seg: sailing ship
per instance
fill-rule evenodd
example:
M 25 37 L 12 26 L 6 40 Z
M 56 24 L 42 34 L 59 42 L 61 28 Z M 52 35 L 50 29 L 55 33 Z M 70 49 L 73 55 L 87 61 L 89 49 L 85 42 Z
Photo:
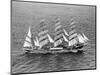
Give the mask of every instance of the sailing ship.
M 55 31 L 54 35 L 54 39 L 50 36 L 48 28 L 48 24 L 47 24 L 45 19 L 41 20 L 40 23 L 40 28 L 38 32 L 37 37 L 36 35 L 34 40 L 32 37 L 31 27 L 29 27 L 29 30 L 26 36 L 26 38 L 24 42 L 23 49 L 25 52 L 30 53 L 45 53 L 43 54 L 48 53 L 55 53 L 70 52 L 75 52 L 75 53 L 79 51 L 82 51 L 83 53 L 84 49 L 81 49 L 88 45 L 88 43 L 89 39 L 86 37 L 84 33 L 81 33 L 83 34 L 77 32 L 76 27 L 75 21 L 72 20 L 69 26 L 70 26 L 69 30 L 70 29 L 68 33 L 66 29 L 62 27 L 60 20 L 60 18 L 56 18 L 55 23 L 55 27 L 54 31 Z
M 33 43 L 32 38 L 31 27 L 29 25 L 29 30 L 27 34 L 24 42 L 23 49 L 25 52 L 29 52 L 33 50 L 33 45 L 34 41 Z

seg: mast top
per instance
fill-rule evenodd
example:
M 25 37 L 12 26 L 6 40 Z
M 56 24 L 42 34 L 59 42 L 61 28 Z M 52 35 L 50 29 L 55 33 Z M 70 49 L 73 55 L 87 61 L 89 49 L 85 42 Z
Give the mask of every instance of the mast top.
M 40 23 L 42 23 L 46 21 L 47 20 L 44 19 L 40 20 Z
M 31 34 L 32 36 L 31 31 L 31 27 L 29 25 L 29 28 L 27 36 L 29 36 L 31 38 L 32 37 Z
M 56 23 L 60 21 L 60 18 L 58 17 L 54 18 L 56 19 Z

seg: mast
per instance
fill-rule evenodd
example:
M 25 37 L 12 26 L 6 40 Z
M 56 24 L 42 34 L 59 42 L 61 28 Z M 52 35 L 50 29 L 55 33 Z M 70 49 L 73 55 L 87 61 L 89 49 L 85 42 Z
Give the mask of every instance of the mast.
M 43 47 L 47 44 L 48 44 L 49 41 L 47 35 L 48 32 L 47 25 L 45 22 L 45 19 L 44 19 L 40 21 L 40 30 L 38 34 L 39 39 L 39 43 L 41 49 Z
M 60 22 L 60 18 L 56 18 L 56 19 L 55 23 L 56 21 L 55 26 L 55 35 L 54 39 L 55 43 L 54 41 L 54 47 L 56 47 L 60 45 L 63 41 L 62 38 L 63 38 L 62 33 L 63 35 L 62 31 L 62 27 Z
M 76 28 L 75 22 L 76 23 L 73 18 L 70 25 L 69 40 L 69 46 L 73 46 L 79 44 L 84 44 L 89 40 L 83 33 L 82 36 L 79 32 L 78 34 L 75 28 Z
M 31 29 L 29 25 L 29 29 L 28 32 L 26 36 L 26 38 L 24 42 L 23 48 L 27 48 L 32 49 L 33 47 L 31 46 L 33 46 L 32 42 L 32 38 Z
M 70 26 L 69 37 L 68 36 L 69 40 L 69 46 L 73 46 L 78 43 L 77 36 L 78 35 L 75 28 L 76 28 L 75 22 L 76 23 L 72 18 Z

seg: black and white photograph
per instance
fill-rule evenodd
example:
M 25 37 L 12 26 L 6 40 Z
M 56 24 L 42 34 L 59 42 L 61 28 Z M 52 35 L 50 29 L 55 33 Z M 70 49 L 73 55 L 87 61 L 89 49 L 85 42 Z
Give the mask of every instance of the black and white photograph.
M 72 71 L 91 70 L 95 70 L 96 68 L 96 6 L 94 5 L 85 5 L 77 4 L 57 3 L 42 2 L 30 1 L 22 1 L 12 0 L 11 3 L 11 74 L 25 74 L 36 73 L 55 72 Z

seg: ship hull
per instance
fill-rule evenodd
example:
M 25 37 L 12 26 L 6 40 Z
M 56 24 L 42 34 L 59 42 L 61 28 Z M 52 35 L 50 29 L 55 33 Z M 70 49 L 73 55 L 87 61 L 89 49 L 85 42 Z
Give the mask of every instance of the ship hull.
M 32 54 L 30 53 L 37 54 L 51 54 L 64 53 L 82 53 L 86 51 L 86 48 L 74 49 L 70 50 L 72 49 L 65 49 L 61 48 L 63 49 L 59 48 L 54 48 L 50 49 L 46 49 L 48 50 L 40 49 L 34 49 L 29 51 L 25 51 L 25 53 L 27 53 Z
M 37 49 L 39 48 L 32 49 L 28 50 L 30 49 L 26 50 L 24 50 L 26 54 L 27 53 L 40 54 L 51 54 L 64 53 L 82 53 L 88 50 L 87 49 L 87 48 L 89 44 L 85 45 L 81 45 L 83 44 L 72 47 L 56 47 L 44 49 Z

